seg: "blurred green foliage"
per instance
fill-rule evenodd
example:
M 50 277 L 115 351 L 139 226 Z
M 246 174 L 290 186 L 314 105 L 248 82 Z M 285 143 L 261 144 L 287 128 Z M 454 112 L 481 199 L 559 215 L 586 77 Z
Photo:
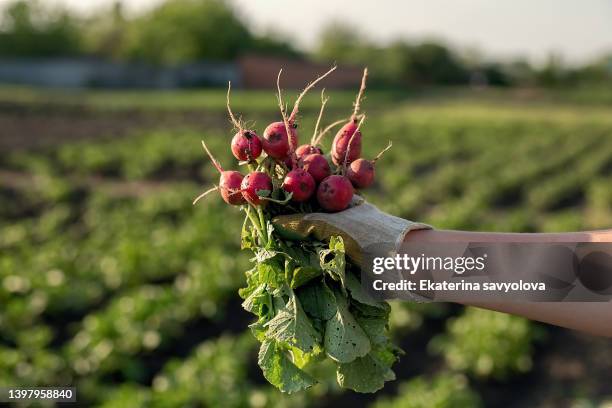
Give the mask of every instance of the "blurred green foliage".
M 154 62 L 171 64 L 192 61 L 201 59 L 228 60 L 234 58 L 248 47 L 252 37 L 248 30 L 226 3 L 220 0 L 169 0 L 150 12 L 130 22 L 127 31 L 123 53 L 126 57 Z
M 0 20 L 0 56 L 38 57 L 59 56 L 73 56 L 81 53 L 81 37 L 80 27 L 77 19 L 64 9 L 45 6 L 37 0 L 17 0 L 11 3 L 6 4 Z
M 21 57 L 38 57 L 92 55 L 116 59 L 142 61 L 160 64 L 175 64 L 203 60 L 232 60 L 246 51 L 272 55 L 300 56 L 299 52 L 291 46 L 289 42 L 276 35 L 267 34 L 257 35 L 239 18 L 230 3 L 224 0 L 168 0 L 139 16 L 127 18 L 119 1 L 108 9 L 96 11 L 95 15 L 85 17 L 77 16 L 66 9 L 46 5 L 37 0 L 15 0 L 4 6 L 0 23 L 0 56 Z
M 377 43 L 363 34 L 357 26 L 338 21 L 332 21 L 320 33 L 317 46 L 312 57 L 325 61 L 336 61 L 348 64 L 369 66 L 373 71 L 372 80 L 379 85 L 394 86 L 453 85 L 470 83 L 474 85 L 515 86 L 540 86 L 563 89 L 569 85 L 574 86 L 581 84 L 609 82 L 612 77 L 612 55 L 603 55 L 582 66 L 571 66 L 565 63 L 559 55 L 552 54 L 541 67 L 533 65 L 521 58 L 504 62 L 487 59 L 469 52 L 460 52 L 440 40 L 428 39 L 419 41 L 407 39 L 397 39 L 385 44 Z
M 502 380 L 515 373 L 528 372 L 532 366 L 532 343 L 536 335 L 534 327 L 526 320 L 515 316 L 472 308 L 467 308 L 461 316 L 449 319 L 447 333 L 434 338 L 430 344 L 432 350 L 443 355 L 449 367 L 461 372 L 465 372 L 480 377 L 491 377 Z
M 374 408 L 476 408 L 483 405 L 477 394 L 470 390 L 467 379 L 463 375 L 449 374 L 442 374 L 433 378 L 421 377 L 412 380 L 405 383 L 400 386 L 399 394 L 396 398 L 391 400 L 383 399 L 379 402 L 373 405 Z
M 332 23 L 324 29 L 320 35 L 318 47 L 315 51 L 315 57 L 325 61 L 334 61 L 357 65 L 367 65 L 371 68 L 372 80 L 376 83 L 386 85 L 415 85 L 440 84 L 444 85 L 461 84 L 468 82 L 468 72 L 459 59 L 445 46 L 440 43 L 431 41 L 413 44 L 406 41 L 396 41 L 387 46 L 382 46 L 375 44 L 368 40 L 354 27 L 340 23 Z

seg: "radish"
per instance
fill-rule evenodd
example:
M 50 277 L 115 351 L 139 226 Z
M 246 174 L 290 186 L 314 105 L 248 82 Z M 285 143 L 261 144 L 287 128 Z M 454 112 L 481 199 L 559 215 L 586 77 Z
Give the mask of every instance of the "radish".
M 338 166 L 342 165 L 345 161 L 349 164 L 361 155 L 361 143 L 362 135 L 359 129 L 358 115 L 362 98 L 366 87 L 366 81 L 368 72 L 366 67 L 363 73 L 361 86 L 354 105 L 354 110 L 349 121 L 337 132 L 332 145 L 332 160 Z M 349 150 L 349 142 L 351 145 Z
M 241 205 L 246 203 L 241 193 L 241 183 L 243 179 L 243 175 L 237 171 L 224 171 L 220 164 L 213 156 L 207 147 L 204 141 L 201 141 L 202 145 L 205 151 L 210 158 L 214 166 L 220 173 L 219 187 L 215 187 L 203 193 L 194 200 L 192 204 L 195 204 L 202 198 L 212 191 L 219 190 L 222 198 L 225 202 L 231 205 Z
M 284 122 L 274 122 L 267 126 L 263 134 L 262 146 L 264 151 L 271 157 L 278 160 L 284 159 L 289 156 L 290 146 L 289 138 L 287 136 L 288 133 L 285 126 Z M 297 145 L 298 136 L 296 127 L 290 127 L 291 142 L 293 145 Z
M 342 165 L 345 159 L 349 164 L 361 155 L 361 144 L 362 134 L 357 128 L 358 126 L 357 119 L 352 119 L 349 123 L 345 124 L 338 132 L 334 140 L 332 147 L 332 161 L 338 166 Z M 352 138 L 351 148 L 349 151 L 348 146 Z
M 232 152 L 237 159 L 241 161 L 253 161 L 261 155 L 262 149 L 262 144 L 257 134 L 250 130 L 241 130 L 232 138 L 231 147 Z
M 279 122 L 274 122 L 267 127 L 264 131 L 263 138 L 263 150 L 270 156 L 278 160 L 284 159 L 290 157 L 293 165 L 296 162 L 295 151 L 298 144 L 298 136 L 296 120 L 302 98 L 311 89 L 320 81 L 334 71 L 337 67 L 332 67 L 331 69 L 306 86 L 295 101 L 291 114 L 287 117 L 283 103 L 280 85 L 280 77 L 282 73 L 282 68 L 277 76 L 278 102 L 283 120 Z
M 323 151 L 319 147 L 308 144 L 305 144 L 298 147 L 295 152 L 298 159 L 311 154 L 323 154 Z
M 309 199 L 315 191 L 316 185 L 315 181 L 311 174 L 303 169 L 297 168 L 288 173 L 284 179 L 282 187 L 285 191 L 292 193 L 291 199 L 296 202 L 302 202 Z
M 358 159 L 352 162 L 347 169 L 346 175 L 354 187 L 362 189 L 369 187 L 373 183 L 375 175 L 375 164 L 387 150 L 393 146 L 389 141 L 389 145 L 384 149 L 371 161 L 361 158 Z
M 233 138 L 231 144 L 231 151 L 236 158 L 241 161 L 253 161 L 261 155 L 262 149 L 262 143 L 258 135 L 252 130 L 244 129 L 240 121 L 236 119 L 230 107 L 230 100 L 231 82 L 228 82 L 227 101 L 227 108 L 232 122 L 238 131 Z
M 264 191 L 271 192 L 273 187 L 271 179 L 265 172 L 255 171 L 246 175 L 241 182 L 241 189 L 242 195 L 247 201 L 253 205 L 260 205 L 265 201 L 262 197 L 258 195 L 258 192 L 262 192 Z
M 236 171 L 225 171 L 221 176 L 219 185 L 220 193 L 224 201 L 232 205 L 241 205 L 246 203 L 240 191 L 242 181 L 244 177 L 240 172 Z
M 300 166 L 305 170 L 312 176 L 316 183 L 320 183 L 320 182 L 331 174 L 331 170 L 328 162 L 326 158 L 321 154 L 316 153 L 314 154 L 310 154 L 300 159 Z
M 345 210 L 349 205 L 353 196 L 354 191 L 351 183 L 346 177 L 339 175 L 331 175 L 322 181 L 317 190 L 317 200 L 323 209 L 330 212 L 335 212 Z

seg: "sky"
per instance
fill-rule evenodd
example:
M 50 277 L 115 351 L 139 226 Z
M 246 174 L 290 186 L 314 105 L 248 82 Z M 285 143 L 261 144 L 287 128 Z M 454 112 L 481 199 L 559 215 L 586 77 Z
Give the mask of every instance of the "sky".
M 243 19 L 254 29 L 261 31 L 271 30 L 280 32 L 288 36 L 301 47 L 313 47 L 320 29 L 332 21 L 348 22 L 359 27 L 364 34 L 377 41 L 383 42 L 398 38 L 438 38 L 463 49 L 476 49 L 485 56 L 500 58 L 525 56 L 534 62 L 541 62 L 552 52 L 561 53 L 567 62 L 584 62 L 606 51 L 612 51 L 612 1 L 606 0 L 384 0 L 354 1 L 342 0 L 232 0 Z M 115 0 L 38 0 L 44 3 L 65 5 L 78 12 L 89 14 L 106 5 L 112 4 Z M 128 12 L 137 13 L 157 5 L 162 0 L 122 0 Z M 1 5 L 11 0 L 0 0 Z

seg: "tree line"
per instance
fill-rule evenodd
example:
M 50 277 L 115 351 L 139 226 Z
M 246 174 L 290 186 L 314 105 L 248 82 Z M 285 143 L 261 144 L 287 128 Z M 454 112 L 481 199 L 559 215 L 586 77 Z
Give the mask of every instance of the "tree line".
M 522 59 L 501 62 L 489 60 L 472 53 L 460 52 L 439 41 L 410 41 L 402 38 L 383 45 L 371 41 L 354 27 L 341 23 L 330 23 L 320 34 L 317 44 L 313 50 L 305 51 L 294 47 L 290 40 L 277 33 L 256 33 L 244 21 L 230 3 L 224 0 L 167 0 L 151 10 L 133 17 L 126 17 L 120 2 L 93 17 L 81 17 L 65 9 L 43 5 L 37 0 L 15 0 L 3 9 L 0 18 L 0 57 L 39 57 L 92 56 L 121 61 L 139 61 L 156 64 L 169 65 L 201 60 L 230 61 L 246 53 L 283 56 L 330 62 L 370 66 L 374 84 L 381 86 L 391 86 L 484 84 L 500 86 L 529 85 L 552 86 L 608 81 L 612 79 L 612 54 L 578 67 L 567 66 L 559 56 L 551 55 L 545 64 L 536 67 Z

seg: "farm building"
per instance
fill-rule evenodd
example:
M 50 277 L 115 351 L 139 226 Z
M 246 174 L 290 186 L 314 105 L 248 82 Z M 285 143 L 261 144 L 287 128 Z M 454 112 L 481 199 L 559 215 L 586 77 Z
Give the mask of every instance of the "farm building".
M 48 87 L 85 88 L 145 88 L 168 89 L 199 87 L 213 87 L 224 86 L 231 80 L 237 87 L 250 88 L 263 88 L 275 83 L 279 69 L 284 68 L 283 84 L 284 88 L 299 88 L 316 76 L 329 68 L 327 64 L 319 64 L 292 59 L 251 55 L 247 55 L 233 62 L 222 62 L 202 61 L 174 66 L 163 67 L 137 63 L 120 63 L 90 58 L 0 59 L 0 83 L 33 85 Z M 324 80 L 325 87 L 335 89 L 352 87 L 359 83 L 361 75 L 361 68 L 341 66 L 336 74 Z

